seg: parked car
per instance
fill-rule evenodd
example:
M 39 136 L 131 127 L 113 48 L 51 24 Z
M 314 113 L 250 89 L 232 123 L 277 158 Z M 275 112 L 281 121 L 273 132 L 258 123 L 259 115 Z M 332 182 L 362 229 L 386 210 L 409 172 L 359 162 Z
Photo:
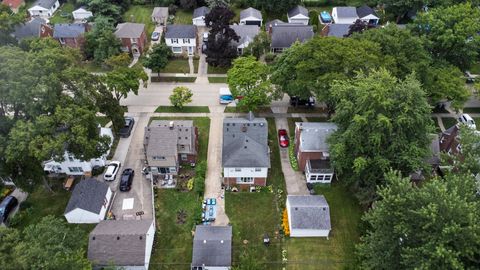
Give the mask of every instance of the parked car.
M 119 133 L 120 137 L 126 138 L 130 136 L 132 130 L 135 122 L 133 117 L 125 117 L 125 124 L 123 128 L 121 128 Z
M 151 36 L 151 40 L 154 41 L 158 41 L 160 37 L 160 33 L 158 32 L 153 32 Z
M 205 44 L 202 44 L 202 53 L 206 53 L 207 49 L 207 44 L 203 43 Z
M 280 146 L 284 148 L 289 146 L 289 139 L 287 133 L 288 132 L 284 129 L 280 129 L 278 130 L 278 134 L 279 142 Z
M 128 168 L 123 171 L 120 181 L 120 191 L 129 191 L 131 188 L 132 183 L 134 175 L 134 170 L 130 168 Z
M 18 200 L 13 196 L 7 196 L 0 204 L 0 223 L 4 223 L 7 219 L 10 213 L 18 204 Z
M 468 114 L 462 114 L 458 117 L 458 121 L 466 125 L 470 128 L 476 130 L 476 124 L 473 118 Z
M 203 35 L 203 42 L 207 42 L 208 40 L 209 32 L 204 32 Z
M 117 174 L 121 165 L 122 164 L 118 161 L 113 161 L 111 162 L 110 162 L 104 174 L 104 180 L 107 181 L 111 181 L 115 180 Z
M 311 96 L 307 99 L 301 98 L 297 96 L 291 96 L 290 99 L 290 105 L 293 106 L 304 106 L 313 107 L 315 104 L 315 98 Z

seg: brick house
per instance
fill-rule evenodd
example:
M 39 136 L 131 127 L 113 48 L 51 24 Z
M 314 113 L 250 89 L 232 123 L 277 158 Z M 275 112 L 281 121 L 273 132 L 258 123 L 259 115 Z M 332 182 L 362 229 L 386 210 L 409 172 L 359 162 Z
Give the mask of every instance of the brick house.
M 333 177 L 334 171 L 330 164 L 329 146 L 327 142 L 328 137 L 337 130 L 337 124 L 325 122 L 297 122 L 295 125 L 295 129 L 294 152 L 297 159 L 299 169 L 305 173 L 307 182 L 316 183 L 330 183 Z
M 66 46 L 68 47 L 82 49 L 84 45 L 85 41 L 84 35 L 88 30 L 88 24 L 80 23 L 71 23 L 69 24 L 55 24 L 53 28 L 53 38 L 59 41 L 62 46 Z
M 270 167 L 270 150 L 268 146 L 268 124 L 265 118 L 257 118 L 250 112 L 246 118 L 225 118 L 223 124 L 223 138 L 222 161 L 224 184 L 228 186 L 237 186 L 243 189 L 247 189 L 251 186 L 265 186 L 267 178 L 268 170 Z
M 145 152 L 145 158 L 148 162 L 148 166 L 152 175 L 177 175 L 180 164 L 196 163 L 198 150 L 198 131 L 191 120 L 177 120 L 173 121 L 163 120 L 154 120 L 149 126 L 145 128 L 144 146 Z
M 118 24 L 115 32 L 115 36 L 121 40 L 122 46 L 122 51 L 126 52 L 130 52 L 133 56 L 138 56 L 142 54 L 144 50 L 146 45 L 147 39 L 145 31 L 145 25 L 137 23 L 121 23 Z
M 14 31 L 11 35 L 18 41 L 28 38 L 39 38 L 49 37 L 53 36 L 53 29 L 47 23 L 45 19 L 38 17 L 34 17 L 30 21 L 23 23 L 19 24 L 14 27 Z

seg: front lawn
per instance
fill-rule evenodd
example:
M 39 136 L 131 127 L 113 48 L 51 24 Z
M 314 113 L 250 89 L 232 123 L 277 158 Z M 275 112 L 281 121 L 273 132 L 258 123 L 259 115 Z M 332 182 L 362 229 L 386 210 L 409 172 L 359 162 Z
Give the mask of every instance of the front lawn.
M 325 196 L 330 208 L 331 222 L 332 229 L 328 240 L 323 238 L 287 238 L 283 246 L 287 250 L 288 264 L 288 269 L 319 269 L 319 265 L 323 269 L 353 269 L 355 254 L 355 244 L 358 243 L 360 234 L 359 231 L 360 218 L 362 213 L 361 209 L 351 193 L 345 188 L 335 183 L 330 186 L 315 186 L 316 194 L 320 194 Z
M 153 7 L 152 6 L 144 5 L 131 5 L 129 9 L 127 10 L 123 16 L 124 21 L 127 22 L 141 23 L 145 24 L 147 37 L 148 41 L 152 32 L 154 31 L 155 27 L 154 23 L 152 22 L 151 15 L 153 11 Z
M 174 24 L 184 24 L 191 25 L 192 23 L 193 12 L 192 10 L 188 10 L 178 9 L 175 15 L 174 22 Z
M 60 6 L 60 8 L 55 12 L 54 16 L 50 18 L 50 23 L 52 24 L 65 23 L 70 23 L 73 21 L 73 17 L 72 13 L 75 9 L 73 1 L 68 1 Z
M 166 67 L 159 72 L 161 73 L 181 73 L 188 74 L 190 71 L 188 60 L 188 59 L 179 58 L 170 59 Z
M 227 83 L 227 77 L 208 77 L 209 84 L 210 83 Z
M 230 68 L 231 67 L 216 67 L 209 65 L 208 64 L 207 73 L 208 74 L 226 74 Z
M 184 106 L 183 108 L 179 108 L 172 106 L 159 106 L 155 111 L 155 112 L 160 113 L 209 113 L 210 111 L 208 107 L 209 106 Z
M 480 107 L 466 107 L 468 108 L 463 108 L 463 113 L 480 113 Z
M 172 82 L 177 83 L 181 82 L 186 83 L 192 83 L 196 81 L 196 77 L 151 77 L 151 82 Z

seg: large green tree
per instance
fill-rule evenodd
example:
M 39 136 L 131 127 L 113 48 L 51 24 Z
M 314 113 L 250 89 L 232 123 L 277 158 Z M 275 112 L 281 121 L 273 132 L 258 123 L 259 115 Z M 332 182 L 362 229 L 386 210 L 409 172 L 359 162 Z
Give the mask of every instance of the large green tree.
M 85 34 L 85 47 L 84 52 L 87 59 L 94 59 L 97 63 L 101 63 L 107 59 L 120 53 L 121 44 L 119 39 L 115 36 L 113 24 L 105 17 L 96 17 L 93 29 Z
M 146 67 L 150 69 L 154 72 L 157 72 L 159 76 L 160 74 L 160 70 L 164 68 L 165 68 L 168 63 L 169 58 L 172 57 L 173 54 L 171 50 L 166 44 L 162 43 L 161 44 L 157 44 L 153 45 L 152 50 L 147 56 L 142 64 Z
M 103 17 L 107 19 L 112 23 L 119 23 L 122 19 L 122 13 L 125 12 L 129 5 L 130 0 L 124 1 L 120 0 L 116 1 L 112 0 L 80 0 L 79 2 L 86 5 L 90 11 L 94 14 L 95 18 Z
M 338 125 L 338 131 L 329 139 L 331 158 L 335 170 L 342 182 L 352 187 L 361 203 L 367 205 L 376 198 L 375 191 L 377 185 L 384 183 L 384 173 L 392 168 L 401 172 L 406 175 L 424 166 L 424 158 L 428 152 L 429 139 L 428 134 L 431 130 L 430 107 L 419 82 L 412 76 L 408 76 L 403 80 L 398 80 L 384 69 L 373 71 L 368 75 L 359 73 L 355 79 L 338 81 L 333 84 L 331 91 L 337 103 L 336 112 L 332 120 Z
M 251 55 L 255 56 L 257 60 L 263 55 L 269 51 L 271 40 L 270 36 L 265 31 L 261 31 L 253 40 L 243 51 L 244 55 Z
M 173 91 L 172 95 L 168 96 L 170 101 L 173 106 L 181 109 L 186 104 L 190 103 L 192 100 L 193 93 L 192 92 L 189 88 L 181 86 L 173 88 Z
M 108 88 L 113 94 L 118 103 L 122 98 L 127 98 L 128 93 L 132 92 L 136 95 L 138 94 L 138 90 L 140 86 L 140 81 L 144 82 L 143 83 L 143 87 L 146 87 L 148 80 L 148 76 L 145 72 L 142 67 L 117 67 L 112 71 L 105 74 L 104 81 Z
M 15 26 L 23 22 L 24 18 L 24 14 L 20 13 L 16 14 L 12 12 L 10 8 L 6 5 L 0 4 L 0 45 L 15 44 L 17 43 L 15 39 L 10 35 L 14 30 Z
M 0 262 L 2 266 L 2 269 L 9 270 L 13 270 L 18 269 L 14 262 L 16 259 L 13 253 L 14 248 L 17 246 L 21 239 L 21 235 L 18 230 L 1 226 L 0 229 Z

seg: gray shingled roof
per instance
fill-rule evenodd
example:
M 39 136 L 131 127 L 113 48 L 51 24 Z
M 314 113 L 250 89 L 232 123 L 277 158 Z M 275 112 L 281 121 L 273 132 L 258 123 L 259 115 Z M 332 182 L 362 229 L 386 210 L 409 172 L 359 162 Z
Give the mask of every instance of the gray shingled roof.
M 369 15 L 373 15 L 377 17 L 378 17 L 375 11 L 370 7 L 366 5 L 364 5 L 362 6 L 357 8 L 356 11 L 357 14 L 359 18 L 362 18 Z
M 75 186 L 71 196 L 64 213 L 66 214 L 75 209 L 78 208 L 94 213 L 99 214 L 103 205 L 109 186 L 103 182 L 90 178 L 81 181 Z
M 337 130 L 337 125 L 333 123 L 325 122 L 296 122 L 296 127 L 300 126 L 302 130 L 300 134 L 300 151 L 328 152 L 329 146 L 327 143 L 327 138 L 333 133 Z
M 231 266 L 232 250 L 232 226 L 220 226 L 198 225 L 197 224 L 195 232 L 193 245 L 192 266 L 222 266 L 226 267 Z
M 245 9 L 240 12 L 240 20 L 250 17 L 252 17 L 256 18 L 260 20 L 262 20 L 262 15 L 260 11 L 254 8 L 250 7 L 246 9 Z
M 232 28 L 239 37 L 239 41 L 238 42 L 234 41 L 232 41 L 233 45 L 237 46 L 243 44 L 247 42 L 252 42 L 254 38 L 258 35 L 260 31 L 260 27 L 256 25 L 231 25 L 230 28 Z
M 288 12 L 288 17 L 290 18 L 300 14 L 305 16 L 308 17 L 308 11 L 305 7 L 298 5 L 289 11 Z
M 270 159 L 268 143 L 268 124 L 265 118 L 254 118 L 252 113 L 249 118 L 225 118 L 223 124 L 223 138 L 222 161 L 222 167 L 266 167 L 270 168 Z
M 155 7 L 153 10 L 152 15 L 153 17 L 160 18 L 164 18 L 168 17 L 169 12 L 168 11 L 168 7 Z
M 314 34 L 313 31 L 313 27 L 308 25 L 296 24 L 290 24 L 287 23 L 283 24 L 279 24 L 272 26 L 271 41 L 271 48 L 288 48 L 297 41 L 304 42 L 312 38 Z
M 328 27 L 328 36 L 332 36 L 342 38 L 346 35 L 348 35 L 351 24 L 330 24 L 325 27 Z
M 441 160 L 440 159 L 440 145 L 439 136 L 436 134 L 430 134 L 431 141 L 430 148 L 430 155 L 428 159 L 427 160 L 428 163 L 432 165 L 439 165 Z
M 83 24 L 78 24 L 72 23 L 74 24 L 55 24 L 54 26 L 53 37 L 56 38 L 76 38 L 85 33 L 85 25 Z
M 40 32 L 40 28 L 42 24 L 46 24 L 46 20 L 45 20 L 41 18 L 37 17 L 35 18 L 34 18 L 30 21 L 16 26 L 13 35 L 16 39 L 20 41 L 22 39 L 32 37 L 39 37 Z
M 56 2 L 58 0 L 39 0 L 33 3 L 35 4 L 31 5 L 33 6 L 31 7 L 38 6 L 42 7 L 46 9 L 50 9 Z
M 165 38 L 196 38 L 196 27 L 193 25 L 167 25 L 166 28 Z
M 193 19 L 200 17 L 205 16 L 210 12 L 210 9 L 208 7 L 204 6 L 200 7 L 199 7 L 194 10 L 193 15 Z
M 143 266 L 145 263 L 145 257 L 147 233 L 153 221 L 149 218 L 144 220 L 105 220 L 100 222 L 89 235 L 88 258 L 94 265 L 103 266 L 109 265 L 122 266 Z
M 329 206 L 324 196 L 322 195 L 288 195 L 287 198 L 290 207 L 289 212 L 291 223 L 291 229 L 302 229 L 325 230 L 331 230 L 330 214 L 329 210 Z
M 140 38 L 141 35 L 145 28 L 145 24 L 135 23 L 122 23 L 118 24 L 115 32 L 115 36 L 119 38 Z
M 358 17 L 357 14 L 357 9 L 354 7 L 336 7 L 337 12 L 337 16 L 340 18 L 347 18 Z

